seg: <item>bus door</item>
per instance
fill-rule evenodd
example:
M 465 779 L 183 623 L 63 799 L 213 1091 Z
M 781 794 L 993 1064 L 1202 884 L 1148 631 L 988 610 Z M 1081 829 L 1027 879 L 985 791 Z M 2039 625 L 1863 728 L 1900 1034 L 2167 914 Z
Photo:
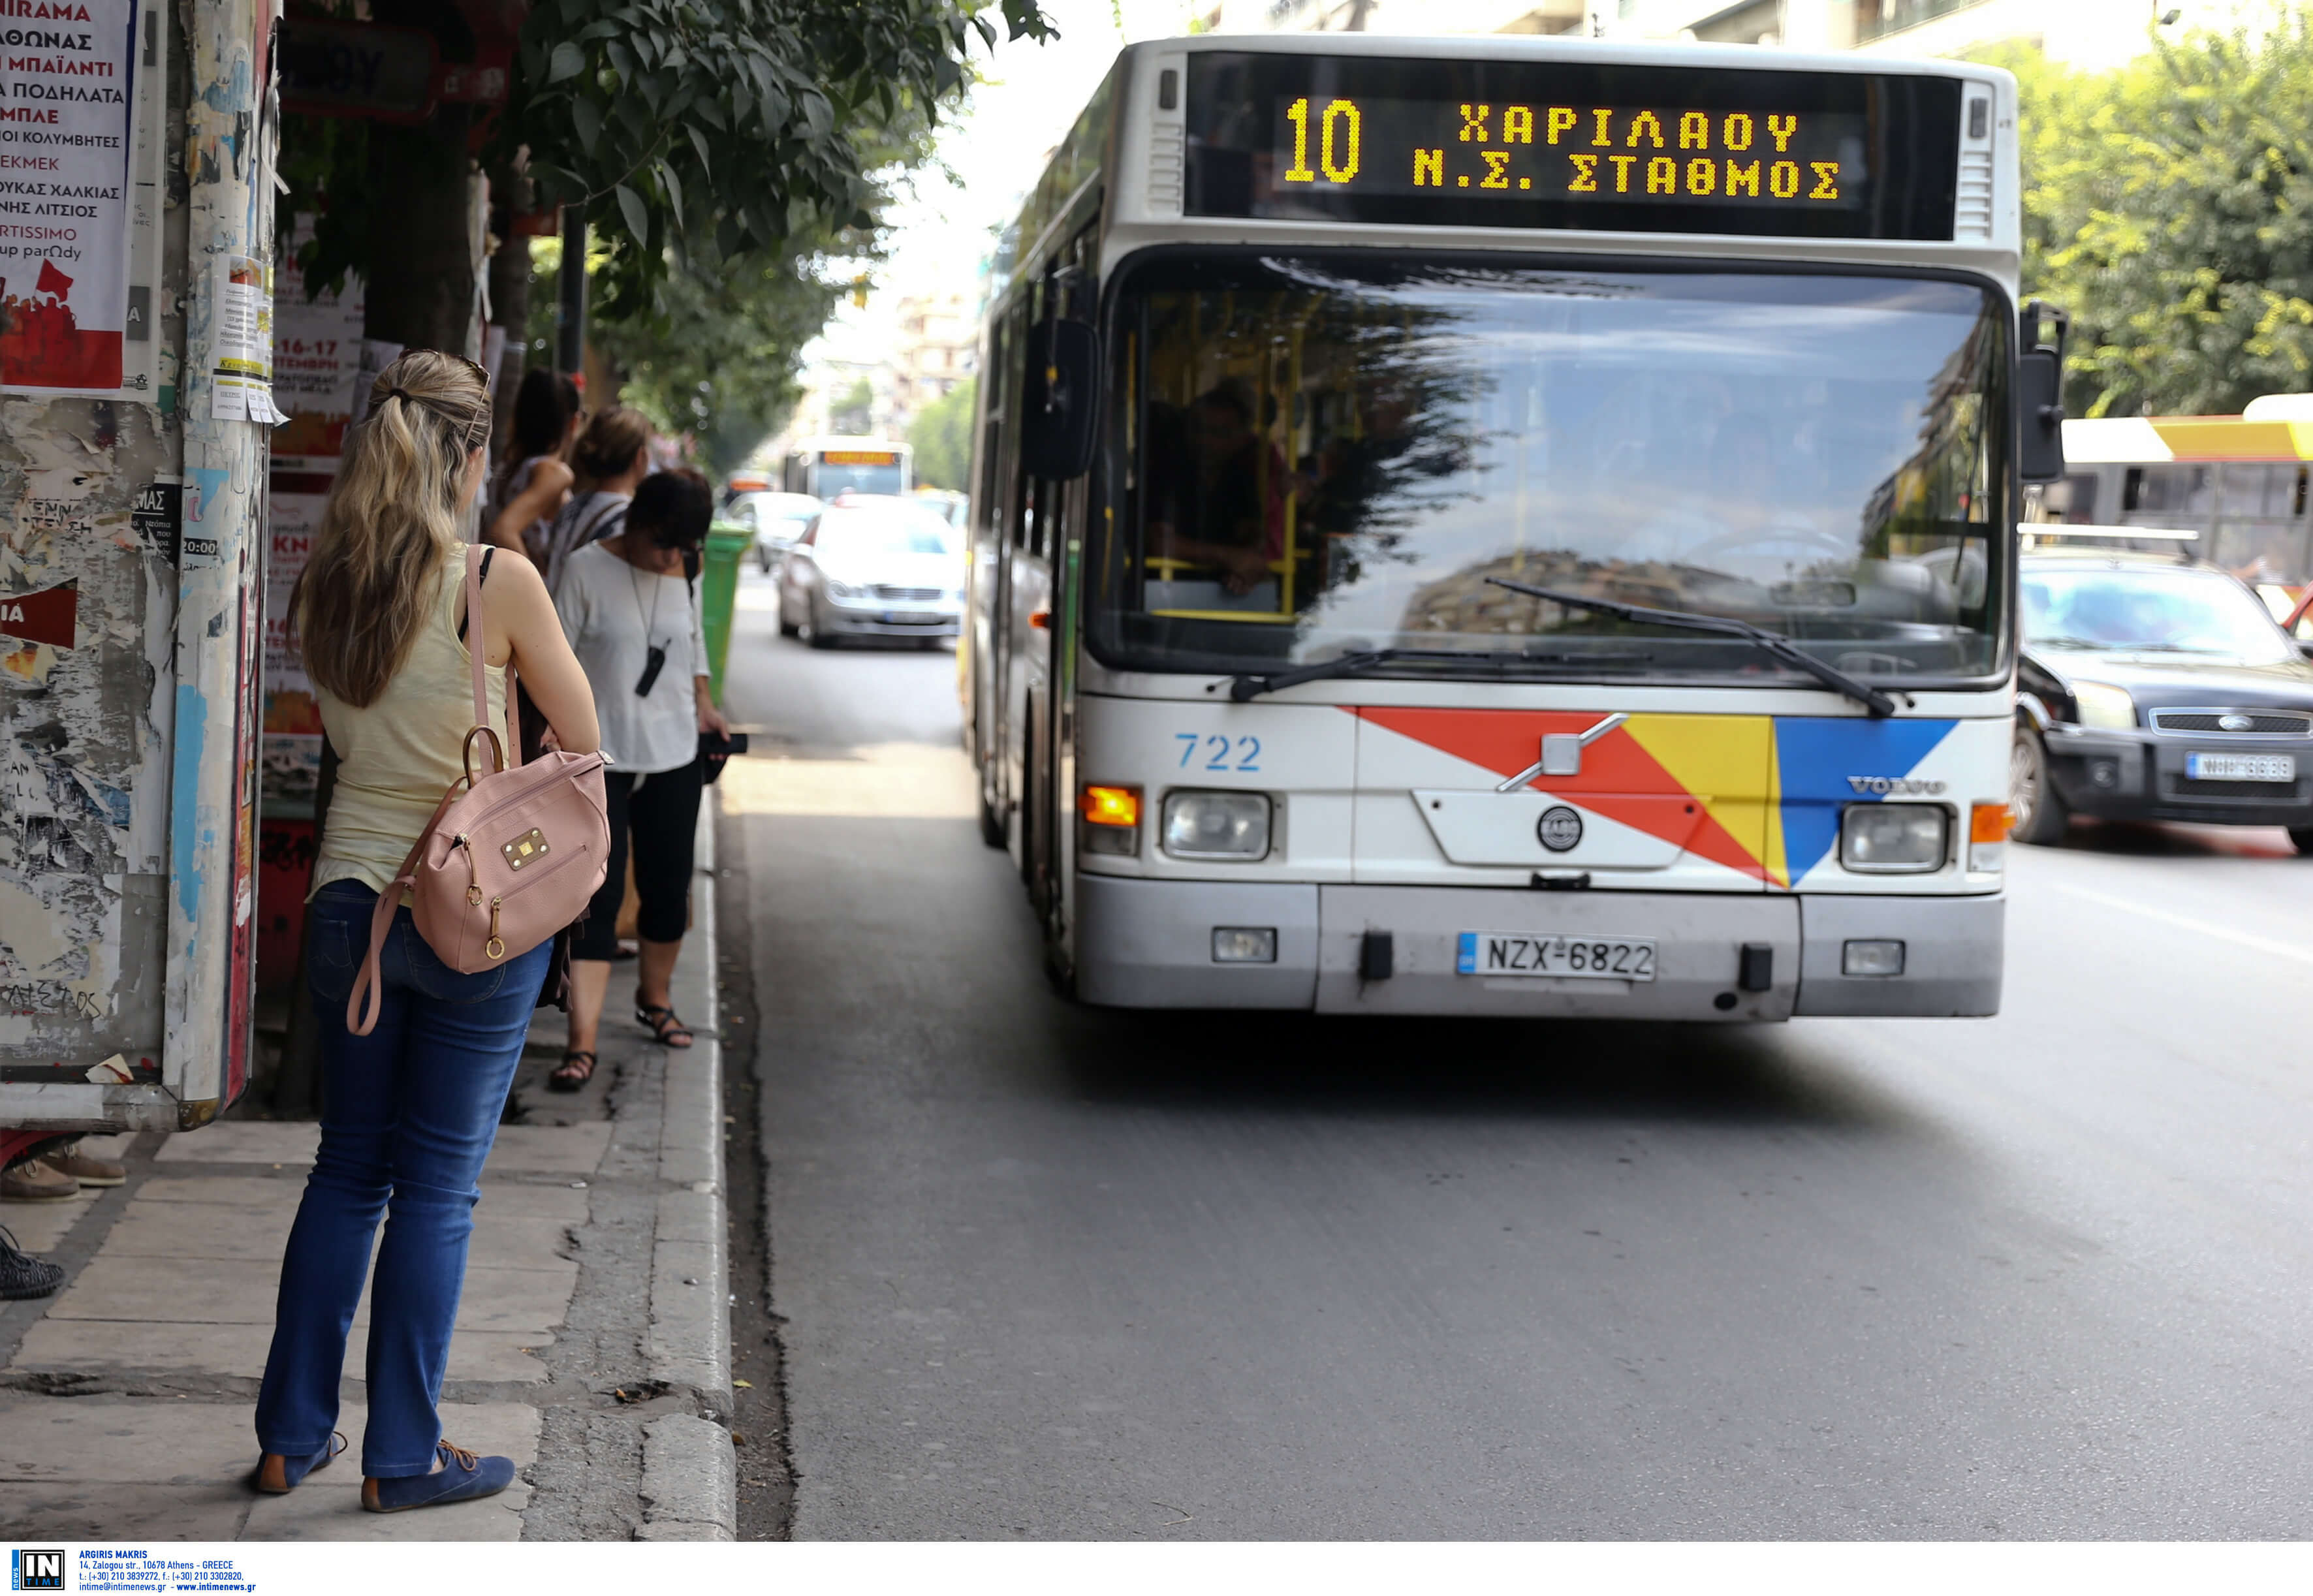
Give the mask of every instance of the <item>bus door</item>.
M 1091 494 L 1090 479 L 1081 477 L 1069 482 L 1033 480 L 1015 605 L 1020 627 L 1016 636 L 1025 664 L 1019 704 L 1023 714 L 1020 867 L 1048 933 L 1059 935 L 1064 918 L 1063 866 L 1070 827 L 1073 757 L 1061 734 L 1071 715 L 1073 674 L 1062 650 L 1074 645 L 1069 612 L 1075 600 L 1064 586 L 1069 544 L 1082 540 Z M 1036 302 L 1036 311 L 1090 323 L 1096 316 L 1095 287 L 1090 268 L 1095 230 L 1087 226 L 1051 261 Z M 1046 303 L 1045 294 L 1058 294 L 1058 304 Z

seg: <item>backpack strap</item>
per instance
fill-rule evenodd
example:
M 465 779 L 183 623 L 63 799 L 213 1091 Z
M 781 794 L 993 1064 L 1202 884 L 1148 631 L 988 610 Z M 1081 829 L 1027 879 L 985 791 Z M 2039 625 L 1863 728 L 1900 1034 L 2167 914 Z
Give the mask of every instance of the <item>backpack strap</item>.
M 488 706 L 485 669 L 488 646 L 488 618 L 481 581 L 494 549 L 484 551 L 479 558 L 473 557 L 474 546 L 469 546 L 465 574 L 468 620 L 472 624 L 468 646 L 474 718 L 465 743 L 470 754 L 475 736 L 486 733 L 495 753 L 494 769 L 501 772 L 520 760 L 519 741 L 511 734 L 514 696 L 510 680 L 507 687 L 508 733 L 504 738 L 490 723 Z

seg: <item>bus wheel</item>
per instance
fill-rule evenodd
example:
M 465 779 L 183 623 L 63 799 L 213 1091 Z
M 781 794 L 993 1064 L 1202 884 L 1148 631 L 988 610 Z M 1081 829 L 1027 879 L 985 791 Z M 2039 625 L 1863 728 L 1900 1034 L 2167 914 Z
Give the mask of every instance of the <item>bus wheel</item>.
M 2036 845 L 2053 845 L 2062 840 L 2070 821 L 2069 810 L 2051 780 L 2045 745 L 2036 732 L 2020 723 L 2015 729 L 2010 764 L 2010 836 L 2018 841 Z

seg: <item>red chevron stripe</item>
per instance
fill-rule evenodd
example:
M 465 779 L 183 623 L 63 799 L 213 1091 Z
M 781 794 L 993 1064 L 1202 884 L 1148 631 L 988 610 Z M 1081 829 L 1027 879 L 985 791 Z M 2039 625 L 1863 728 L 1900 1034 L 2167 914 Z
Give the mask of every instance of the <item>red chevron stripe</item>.
M 1658 802 L 1621 802 L 1693 795 L 1624 730 L 1619 729 L 1585 749 L 1582 771 L 1579 776 L 1551 778 L 1548 790 L 1578 800 L 1585 808 L 1684 848 L 1688 852 L 1763 881 L 1769 878 L 1763 863 L 1698 802 L 1692 816 L 1666 817 Z M 1508 777 L 1531 766 L 1538 756 L 1540 737 L 1548 732 L 1581 732 L 1601 718 L 1594 712 L 1417 708 L 1359 706 L 1350 711 L 1368 722 Z

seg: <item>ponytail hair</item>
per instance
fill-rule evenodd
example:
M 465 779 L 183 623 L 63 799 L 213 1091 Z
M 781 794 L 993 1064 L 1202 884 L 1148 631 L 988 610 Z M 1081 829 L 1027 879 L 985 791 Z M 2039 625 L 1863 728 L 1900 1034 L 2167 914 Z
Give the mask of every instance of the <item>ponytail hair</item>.
M 435 592 L 447 548 L 461 541 L 460 503 L 469 452 L 489 439 L 492 404 L 479 367 L 440 352 L 412 349 L 393 362 L 373 383 L 368 415 L 347 435 L 341 468 L 325 505 L 309 561 L 292 597 L 291 611 L 310 679 L 344 703 L 361 707 L 375 702 L 404 662 Z
M 632 466 L 637 453 L 648 443 L 651 434 L 650 422 L 638 410 L 629 407 L 614 405 L 593 415 L 575 447 L 572 464 L 582 488 L 590 488 L 605 480 L 620 477 Z

